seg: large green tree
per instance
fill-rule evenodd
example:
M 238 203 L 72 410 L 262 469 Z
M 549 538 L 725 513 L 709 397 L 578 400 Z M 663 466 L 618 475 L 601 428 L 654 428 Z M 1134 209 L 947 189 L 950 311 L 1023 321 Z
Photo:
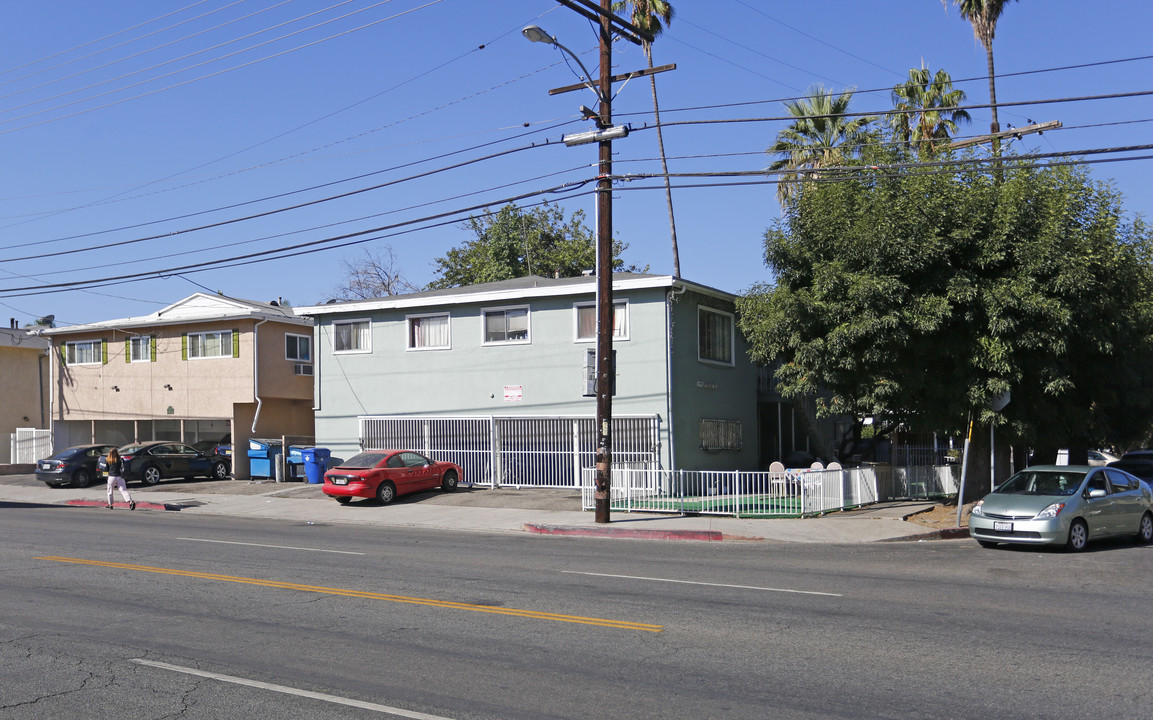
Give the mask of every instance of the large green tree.
M 807 97 L 785 102 L 786 110 L 795 120 L 778 133 L 776 142 L 766 152 L 780 157 L 769 168 L 770 172 L 780 172 L 777 188 L 777 197 L 783 205 L 798 193 L 804 179 L 815 179 L 820 176 L 819 169 L 843 164 L 859 154 L 869 138 L 869 126 L 873 118 L 866 116 L 848 117 L 853 90 L 847 90 L 835 97 L 833 91 L 818 84 L 810 88 Z
M 1093 182 L 1084 170 L 1067 167 L 1015 167 L 998 183 L 990 170 L 950 173 L 933 170 L 894 172 L 883 166 L 908 161 L 907 153 L 889 150 L 884 158 L 873 154 L 857 177 L 809 185 L 765 236 L 766 262 L 776 281 L 755 286 L 740 302 L 740 323 L 757 361 L 781 365 L 777 375 L 784 394 L 827 392 L 822 413 L 876 414 L 929 431 L 962 431 L 970 414 L 980 422 L 998 424 L 1008 439 L 1035 447 L 1129 445 L 1145 435 L 1153 419 L 1153 235 L 1142 221 L 1124 222 L 1119 194 L 1106 184 Z M 991 400 L 1010 390 L 1012 401 L 1000 414 L 990 411 Z
M 584 212 L 577 209 L 568 219 L 561 208 L 547 204 L 525 210 L 511 203 L 496 211 L 470 217 L 465 226 L 476 238 L 449 250 L 445 256 L 436 258 L 434 272 L 438 277 L 428 285 L 428 289 L 443 289 L 536 275 L 548 277 L 576 277 L 596 267 L 595 235 L 584 225 Z M 613 244 L 613 270 L 642 272 L 648 269 L 625 265 L 619 256 L 628 246 L 614 239 Z
M 960 123 L 970 121 L 969 112 L 958 108 L 965 100 L 965 91 L 953 88 L 950 75 L 942 69 L 933 74 L 928 68 L 909 69 L 909 80 L 894 87 L 892 95 L 895 112 L 889 116 L 891 127 L 897 138 L 907 145 L 915 148 L 920 156 L 934 157 L 956 132 Z
M 1011 0 L 954 0 L 962 17 L 971 24 L 976 39 L 981 42 L 986 51 L 987 59 L 987 69 L 991 110 L 991 133 L 996 133 L 1000 131 L 997 108 L 993 44 L 997 24 L 1006 6 Z M 995 155 L 1000 153 L 1000 141 L 995 137 L 992 142 Z
M 631 12 L 630 20 L 635 26 L 650 33 L 656 39 L 671 22 L 675 13 L 672 5 L 666 0 L 627 0 L 613 3 L 613 12 L 618 12 L 628 7 Z M 659 152 L 663 175 L 670 228 L 674 278 L 680 276 L 679 251 L 678 247 L 670 181 L 661 125 L 655 74 L 649 74 L 649 78 L 654 111 L 654 118 Z M 649 69 L 653 69 L 652 42 L 642 39 L 642 47 Z

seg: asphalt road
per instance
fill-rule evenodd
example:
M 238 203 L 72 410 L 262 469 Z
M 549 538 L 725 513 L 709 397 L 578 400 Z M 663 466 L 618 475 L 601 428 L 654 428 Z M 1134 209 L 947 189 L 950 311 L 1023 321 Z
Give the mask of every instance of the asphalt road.
M 1148 588 L 1153 549 L 1122 542 L 1097 544 L 1079 555 L 1025 549 L 985 550 L 968 541 L 856 545 L 662 543 L 298 524 L 240 518 L 0 504 L 0 718 L 581 718 L 971 718 L 1151 717 Z

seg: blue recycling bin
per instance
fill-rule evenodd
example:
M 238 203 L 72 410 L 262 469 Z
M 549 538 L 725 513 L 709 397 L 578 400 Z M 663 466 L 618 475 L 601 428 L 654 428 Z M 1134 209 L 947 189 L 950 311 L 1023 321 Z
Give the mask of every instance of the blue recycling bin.
M 317 447 L 304 448 L 302 453 L 305 472 L 308 483 L 315 484 L 323 483 L 323 478 L 330 456 L 330 449 Z
M 282 451 L 282 441 L 275 439 L 264 439 L 254 438 L 249 440 L 248 454 L 250 469 L 250 477 L 271 478 L 275 477 L 275 464 Z
M 308 448 L 290 445 L 285 460 L 285 472 L 286 476 L 283 480 L 301 480 L 305 478 L 303 452 Z

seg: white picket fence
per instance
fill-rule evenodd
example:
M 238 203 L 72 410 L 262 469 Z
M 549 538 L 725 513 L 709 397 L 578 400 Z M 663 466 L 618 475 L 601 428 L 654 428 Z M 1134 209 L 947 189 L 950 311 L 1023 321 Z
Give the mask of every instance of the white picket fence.
M 668 471 L 622 467 L 612 468 L 610 508 L 624 512 L 651 512 L 749 517 L 804 517 L 853 508 L 893 499 L 943 497 L 957 493 L 957 477 L 953 466 L 910 467 L 894 468 L 882 465 L 830 470 L 824 469 L 788 470 L 777 472 L 707 471 Z M 594 493 L 595 470 L 586 467 L 582 472 L 582 508 L 590 511 L 595 506 Z

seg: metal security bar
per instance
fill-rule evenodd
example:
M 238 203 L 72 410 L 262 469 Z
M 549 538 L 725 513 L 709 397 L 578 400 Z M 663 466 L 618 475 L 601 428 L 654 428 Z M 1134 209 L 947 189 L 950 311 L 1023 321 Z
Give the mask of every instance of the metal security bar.
M 462 483 L 485 486 L 579 488 L 582 469 L 595 467 L 596 418 L 565 416 L 361 416 L 359 420 L 361 449 L 403 448 L 418 450 L 436 459 L 453 461 L 463 468 Z M 614 459 L 630 467 L 660 468 L 659 417 L 654 416 L 618 416 L 613 419 Z
M 42 458 L 50 457 L 53 453 L 53 442 L 51 429 L 16 428 L 15 432 L 11 434 L 11 453 L 10 457 L 13 464 L 31 464 Z

